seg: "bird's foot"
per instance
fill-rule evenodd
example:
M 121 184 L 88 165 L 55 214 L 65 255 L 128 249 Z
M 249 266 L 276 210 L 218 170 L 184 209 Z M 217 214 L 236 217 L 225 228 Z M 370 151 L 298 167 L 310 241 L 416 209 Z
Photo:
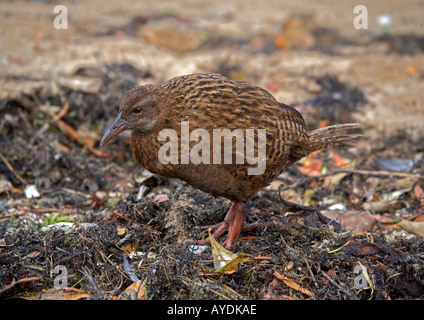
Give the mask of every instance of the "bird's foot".
M 236 202 L 238 203 L 234 203 L 228 212 L 223 222 L 217 224 L 209 227 L 217 229 L 213 232 L 212 237 L 217 240 L 228 228 L 228 236 L 223 245 L 226 249 L 230 249 L 237 241 L 240 235 L 241 229 L 245 219 L 246 213 L 245 203 L 241 202 Z M 195 243 L 199 245 L 204 245 L 210 242 L 209 236 L 208 238 L 200 240 Z

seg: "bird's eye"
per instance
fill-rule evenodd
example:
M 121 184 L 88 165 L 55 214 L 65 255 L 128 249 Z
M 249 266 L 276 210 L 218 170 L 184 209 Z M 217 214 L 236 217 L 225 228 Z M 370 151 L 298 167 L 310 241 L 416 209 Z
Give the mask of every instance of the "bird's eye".
M 134 109 L 134 113 L 138 114 L 141 113 L 142 109 L 141 107 L 137 107 Z

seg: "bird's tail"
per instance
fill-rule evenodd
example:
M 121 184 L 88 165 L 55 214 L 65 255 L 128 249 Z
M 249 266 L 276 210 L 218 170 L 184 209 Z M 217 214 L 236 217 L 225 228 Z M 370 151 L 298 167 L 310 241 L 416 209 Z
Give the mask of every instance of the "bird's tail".
M 346 124 L 341 124 L 329 126 L 322 128 L 317 129 L 309 132 L 310 146 L 310 152 L 312 152 L 332 148 L 350 148 L 355 146 L 358 139 L 364 135 L 358 134 L 336 135 L 325 136 L 327 135 L 325 134 L 332 133 L 335 131 L 356 129 L 360 129 L 364 127 L 364 126 L 358 123 L 350 123 Z

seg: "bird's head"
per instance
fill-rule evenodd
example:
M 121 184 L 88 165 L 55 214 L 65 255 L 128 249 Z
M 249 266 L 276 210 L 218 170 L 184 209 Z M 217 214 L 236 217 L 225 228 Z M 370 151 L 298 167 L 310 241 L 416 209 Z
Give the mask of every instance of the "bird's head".
M 142 133 L 147 133 L 153 130 L 157 123 L 160 110 L 157 101 L 157 97 L 155 94 L 155 87 L 152 85 L 143 85 L 145 86 L 135 87 L 126 93 L 121 102 L 118 115 L 115 119 L 106 129 L 100 144 L 101 147 L 113 137 L 126 130 L 136 131 Z

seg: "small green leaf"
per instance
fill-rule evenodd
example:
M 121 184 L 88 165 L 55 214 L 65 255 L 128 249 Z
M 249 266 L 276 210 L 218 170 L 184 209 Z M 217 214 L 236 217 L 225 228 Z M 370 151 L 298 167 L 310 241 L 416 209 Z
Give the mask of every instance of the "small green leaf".
M 33 270 L 42 271 L 43 271 L 43 268 L 39 266 L 33 265 L 29 265 L 26 267 Z
M 57 223 L 62 222 L 72 222 L 75 220 L 71 217 L 62 215 L 61 214 L 57 212 L 53 212 L 53 213 L 46 215 L 46 216 L 43 221 L 43 225 L 48 225 Z
M 110 209 L 111 208 L 115 207 L 121 200 L 121 198 L 119 197 L 110 197 L 112 198 L 108 198 L 108 199 L 105 206 Z

